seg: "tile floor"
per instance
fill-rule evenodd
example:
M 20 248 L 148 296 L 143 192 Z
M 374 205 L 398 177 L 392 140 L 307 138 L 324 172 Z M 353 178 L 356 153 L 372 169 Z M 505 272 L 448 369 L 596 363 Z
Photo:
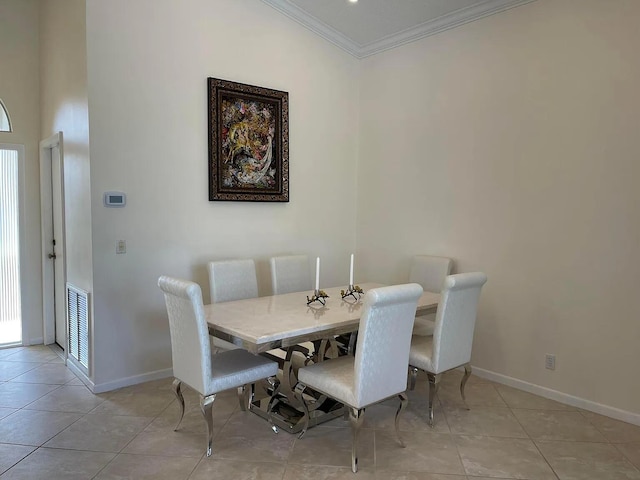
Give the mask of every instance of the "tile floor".
M 196 395 L 186 393 L 187 410 L 181 431 L 173 432 L 179 410 L 170 388 L 170 378 L 94 396 L 63 364 L 59 357 L 46 346 L 0 350 L 0 479 L 39 479 L 119 479 L 190 479 L 333 480 L 357 478 L 394 480 L 583 479 L 607 480 L 640 479 L 640 428 L 474 377 L 467 384 L 467 397 L 471 410 L 464 409 L 458 392 L 459 372 L 446 375 L 440 388 L 435 429 L 426 425 L 426 378 L 422 378 L 417 389 L 409 394 L 410 404 L 401 422 L 406 448 L 398 447 L 393 427 L 396 402 L 387 402 L 367 409 L 360 445 L 360 470 L 355 478 L 350 471 L 350 431 L 342 418 L 308 431 L 303 440 L 287 433 L 273 434 L 263 419 L 239 409 L 235 392 L 220 393 L 214 405 L 214 457 L 204 458 L 205 430 Z

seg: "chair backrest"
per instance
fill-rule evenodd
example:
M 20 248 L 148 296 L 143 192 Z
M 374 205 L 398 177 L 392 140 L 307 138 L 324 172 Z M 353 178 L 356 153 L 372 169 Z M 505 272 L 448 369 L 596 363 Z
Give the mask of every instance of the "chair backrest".
M 305 255 L 288 256 L 272 257 L 270 262 L 272 285 L 272 291 L 274 295 L 311 290 L 312 286 L 311 278 L 309 268 L 309 258 Z
M 436 374 L 465 364 L 470 361 L 477 309 L 481 289 L 487 280 L 487 276 L 481 272 L 475 272 L 447 276 L 445 280 L 436 316 L 436 321 L 433 339 L 432 364 Z
M 453 262 L 450 258 L 444 257 L 421 255 L 413 257 L 410 275 L 409 282 L 420 284 L 426 292 L 440 293 L 445 279 L 451 272 Z
M 354 366 L 354 397 L 358 408 L 374 403 L 406 390 L 408 364 L 412 330 L 418 301 L 424 290 L 420 285 L 414 283 L 377 288 L 368 291 L 364 298 L 364 306 L 360 320 Z
M 258 289 L 256 276 L 255 263 L 253 259 L 246 259 L 244 260 L 237 260 L 215 261 L 208 263 L 208 267 L 210 287 L 211 302 L 216 303 L 250 298 L 254 298 L 258 296 Z
M 169 322 L 170 330 L 173 366 L 173 375 L 203 395 L 207 395 L 211 376 L 211 353 L 207 323 L 204 314 L 201 290 L 199 284 L 166 276 L 161 276 L 158 281 L 158 285 L 164 293 Z

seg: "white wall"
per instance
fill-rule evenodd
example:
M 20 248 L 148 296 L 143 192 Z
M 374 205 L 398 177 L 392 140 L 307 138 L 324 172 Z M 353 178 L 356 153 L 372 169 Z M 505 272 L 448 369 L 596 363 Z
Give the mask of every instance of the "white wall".
M 454 257 L 457 271 L 485 270 L 489 278 L 482 295 L 472 362 L 476 366 L 630 412 L 640 412 L 640 386 L 637 376 L 640 304 L 636 301 L 640 266 L 640 188 L 640 138 L 637 131 L 640 120 L 640 63 L 638 59 L 640 3 L 635 0 L 601 1 L 541 0 L 364 60 L 361 73 L 360 140 L 357 237 L 366 279 L 389 282 L 406 280 L 411 255 L 434 254 Z M 556 371 L 544 370 L 544 353 L 557 354 Z
M 41 75 L 41 113 L 42 137 L 47 138 L 59 131 L 63 131 L 65 203 L 65 228 L 67 281 L 84 290 L 92 292 L 91 215 L 91 203 L 89 153 L 88 107 L 86 61 L 86 12 L 84 0 L 48 0 L 41 3 L 40 20 Z
M 25 180 L 23 200 L 25 228 L 24 236 L 21 240 L 22 260 L 21 272 L 23 276 L 22 283 L 30 287 L 22 291 L 22 317 L 27 326 L 27 338 L 22 339 L 24 343 L 42 342 L 42 312 L 40 234 L 39 159 L 38 147 L 39 139 L 39 71 L 38 32 L 38 0 L 0 0 L 0 95 L 11 117 L 13 133 L 0 133 L 0 143 L 21 144 L 25 146 L 25 156 L 24 175 Z
M 357 61 L 257 0 L 192 0 L 177 2 L 173 0 L 87 1 L 87 36 L 91 150 L 91 170 L 95 320 L 95 382 L 100 385 L 133 376 L 171 367 L 170 342 L 164 302 L 156 283 L 159 275 L 167 274 L 199 281 L 208 301 L 207 260 L 248 256 L 258 260 L 260 293 L 269 293 L 267 258 L 272 254 L 303 253 L 322 256 L 322 280 L 325 285 L 336 284 L 348 276 L 348 254 L 355 248 L 355 160 L 357 153 Z M 220 202 L 208 202 L 207 78 L 211 76 L 290 92 L 290 200 L 289 204 Z M 102 208 L 101 194 L 108 190 L 126 191 L 128 204 L 123 210 Z M 115 255 L 116 240 L 127 240 L 127 254 Z

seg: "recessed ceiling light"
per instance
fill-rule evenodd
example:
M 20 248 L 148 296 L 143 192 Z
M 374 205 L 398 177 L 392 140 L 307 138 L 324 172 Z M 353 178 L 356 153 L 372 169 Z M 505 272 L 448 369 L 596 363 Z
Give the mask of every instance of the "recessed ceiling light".
M 350 3 L 357 3 L 358 0 L 349 0 Z

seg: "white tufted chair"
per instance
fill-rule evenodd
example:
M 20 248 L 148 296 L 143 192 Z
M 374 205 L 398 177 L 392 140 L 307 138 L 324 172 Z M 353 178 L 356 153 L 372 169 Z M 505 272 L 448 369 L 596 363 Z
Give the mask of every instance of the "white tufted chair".
M 435 330 L 433 336 L 424 336 L 414 335 L 412 339 L 409 360 L 411 389 L 415 384 L 418 369 L 426 371 L 429 381 L 429 423 L 433 427 L 433 403 L 442 373 L 464 365 L 465 373 L 461 381 L 460 390 L 462 398 L 466 403 L 464 391 L 465 384 L 471 374 L 471 367 L 470 363 L 474 330 L 476 318 L 477 306 L 481 290 L 487 279 L 486 274 L 479 272 L 473 272 L 447 276 L 444 283 L 436 316 Z
M 348 409 L 352 432 L 352 472 L 356 472 L 358 467 L 357 452 L 357 444 L 359 431 L 362 424 L 365 407 L 393 396 L 399 395 L 401 402 L 396 414 L 395 425 L 400 444 L 404 447 L 399 431 L 399 415 L 407 405 L 406 388 L 406 376 L 412 328 L 418 301 L 424 290 L 417 284 L 407 284 L 373 289 L 366 293 L 359 328 L 355 356 L 344 356 L 328 360 L 300 369 L 298 373 L 299 383 L 296 387 L 296 395 L 305 407 L 306 424 L 300 435 L 305 433 L 309 420 L 309 414 L 303 396 L 304 389 L 308 387 L 343 403 Z
M 409 282 L 420 284 L 426 292 L 440 293 L 444 280 L 451 272 L 453 262 L 450 258 L 434 256 L 418 255 L 413 258 L 409 278 Z M 435 313 L 432 313 L 424 315 L 416 316 L 414 324 L 413 335 L 433 335 L 435 327 Z
M 254 298 L 258 296 L 258 289 L 256 276 L 255 263 L 252 259 L 213 261 L 208 263 L 208 267 L 210 291 L 211 302 L 215 303 L 245 299 L 250 298 Z M 239 348 L 235 345 L 222 339 L 213 336 L 212 340 L 215 347 L 227 350 Z
M 211 302 L 217 303 L 258 297 L 258 287 L 254 259 L 240 259 L 238 260 L 226 260 L 209 262 L 208 267 Z M 255 391 L 255 385 L 251 384 L 249 389 L 245 392 L 238 390 L 239 401 L 243 412 L 253 402 Z M 210 330 L 210 339 L 216 349 L 231 350 L 241 348 L 216 336 Z
M 295 255 L 291 256 L 270 257 L 270 262 L 272 285 L 272 291 L 274 295 L 305 291 L 313 289 L 309 267 L 309 261 L 307 255 Z
M 211 302 L 215 303 L 231 301 L 258 297 L 258 288 L 256 276 L 255 262 L 251 259 L 244 259 L 240 260 L 235 260 L 213 261 L 208 263 L 208 267 L 210 286 Z
M 204 313 L 201 290 L 198 284 L 165 276 L 158 279 L 158 285 L 164 293 L 170 328 L 174 378 L 173 389 L 181 407 L 181 415 L 175 430 L 179 427 L 184 415 L 184 400 L 181 390 L 183 382 L 200 394 L 200 406 L 207 425 L 208 435 L 207 456 L 211 456 L 212 450 L 213 420 L 212 407 L 217 393 L 228 389 L 237 388 L 271 376 L 272 383 L 277 371 L 277 363 L 240 349 L 222 352 L 212 356 L 209 340 L 208 327 Z
M 309 258 L 305 255 L 293 255 L 289 256 L 270 257 L 270 265 L 273 295 L 307 291 L 313 289 L 309 266 Z M 311 352 L 316 347 L 310 342 L 305 342 L 298 347 L 290 348 L 287 357 L 282 359 L 285 361 L 291 360 L 296 370 L 306 359 L 301 357 L 309 357 Z M 274 351 L 269 352 L 273 354 L 279 355 Z M 299 352 L 299 354 L 294 354 L 294 350 Z

